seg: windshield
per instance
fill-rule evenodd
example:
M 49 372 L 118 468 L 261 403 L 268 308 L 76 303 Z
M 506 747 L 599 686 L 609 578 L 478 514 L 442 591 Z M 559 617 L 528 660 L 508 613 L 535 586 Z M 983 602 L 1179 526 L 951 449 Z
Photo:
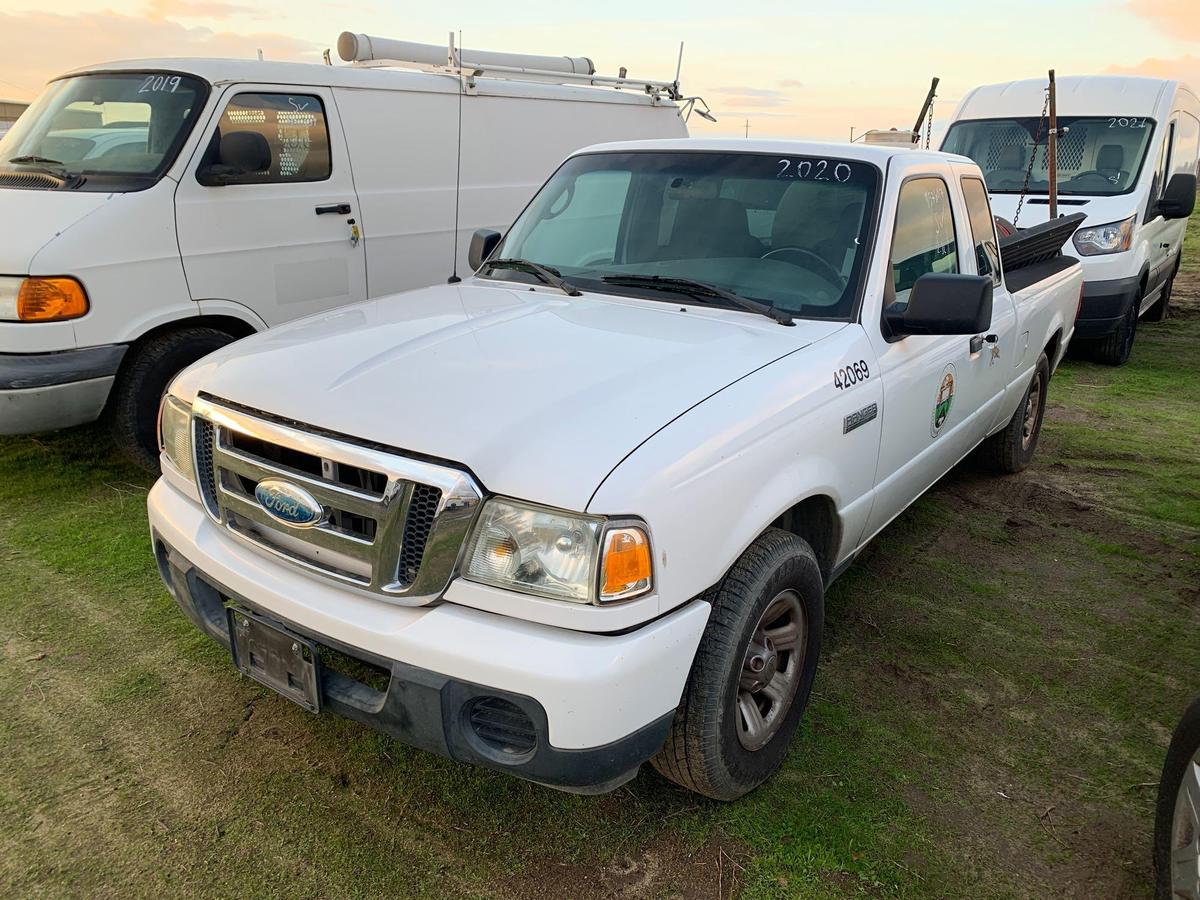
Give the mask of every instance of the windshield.
M 198 79 L 173 73 L 130 72 L 76 76 L 53 81 L 0 142 L 0 177 L 41 172 L 69 179 L 69 186 L 102 190 L 133 190 L 151 185 L 173 161 L 207 96 L 207 85 Z
M 1068 195 L 1108 196 L 1126 193 L 1134 188 L 1156 123 L 1147 117 L 1081 117 L 1059 116 L 1057 120 L 1060 131 L 1057 157 L 1058 193 Z M 1020 193 L 1025 182 L 1035 138 L 1038 142 L 1028 188 L 1031 193 L 1046 193 L 1048 189 L 1046 125 L 1043 121 L 1039 134 L 1039 117 L 959 121 L 950 126 L 941 150 L 970 157 L 982 168 L 989 191 L 996 193 Z
M 584 290 L 626 294 L 680 303 L 681 286 L 617 283 L 631 276 L 686 278 L 771 305 L 796 317 L 849 320 L 858 295 L 879 172 L 874 166 L 857 161 L 816 157 L 714 152 L 631 152 L 581 155 L 568 160 L 537 195 L 492 257 L 529 260 L 556 271 L 565 281 Z M 491 276 L 537 283 L 534 275 L 510 269 L 492 269 Z

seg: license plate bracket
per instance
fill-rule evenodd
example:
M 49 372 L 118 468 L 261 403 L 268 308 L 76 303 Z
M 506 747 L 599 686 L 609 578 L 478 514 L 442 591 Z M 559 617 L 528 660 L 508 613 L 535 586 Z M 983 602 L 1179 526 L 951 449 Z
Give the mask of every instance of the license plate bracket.
M 230 647 L 235 667 L 244 674 L 314 713 L 320 712 L 320 692 L 319 656 L 315 644 L 251 612 L 232 606 L 226 607 L 230 637 Z

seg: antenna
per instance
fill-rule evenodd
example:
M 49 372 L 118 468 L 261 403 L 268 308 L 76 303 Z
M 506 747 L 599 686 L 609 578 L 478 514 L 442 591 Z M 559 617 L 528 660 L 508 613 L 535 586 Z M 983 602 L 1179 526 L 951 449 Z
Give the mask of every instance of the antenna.
M 681 75 L 682 60 L 684 48 L 684 42 L 680 41 L 680 45 L 674 83 L 677 89 L 679 84 Z
M 462 81 L 462 70 L 459 52 L 456 48 L 454 31 L 450 31 L 449 35 L 448 48 L 448 61 L 453 61 L 456 65 L 459 83 L 458 110 L 458 120 L 455 209 L 452 267 L 452 274 L 446 283 L 453 284 L 458 283 L 462 280 L 457 273 L 457 269 L 459 234 L 459 222 L 461 199 L 461 166 L 462 144 L 462 107 L 465 88 Z M 461 30 L 459 33 L 458 46 L 462 45 Z
M 750 127 L 749 119 L 747 118 L 744 125 L 745 131 L 745 138 L 748 139 L 748 135 Z

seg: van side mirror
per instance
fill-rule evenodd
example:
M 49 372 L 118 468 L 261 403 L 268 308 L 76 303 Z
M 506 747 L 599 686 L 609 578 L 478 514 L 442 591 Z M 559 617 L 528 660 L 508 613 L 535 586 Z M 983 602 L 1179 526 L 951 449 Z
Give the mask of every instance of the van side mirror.
M 502 236 L 498 231 L 482 228 L 476 230 L 472 236 L 468 251 L 468 263 L 471 271 L 477 271 L 496 248 Z
M 1163 218 L 1168 220 L 1188 218 L 1192 213 L 1195 207 L 1197 190 L 1197 179 L 1195 175 L 1190 173 L 1175 173 L 1168 182 L 1162 197 L 1157 204 L 1157 211 Z
M 976 335 L 985 331 L 992 325 L 993 283 L 991 277 L 962 274 L 926 273 L 918 278 L 911 291 L 907 303 L 891 303 L 884 311 L 885 321 L 893 337 L 915 334 L 938 335 Z

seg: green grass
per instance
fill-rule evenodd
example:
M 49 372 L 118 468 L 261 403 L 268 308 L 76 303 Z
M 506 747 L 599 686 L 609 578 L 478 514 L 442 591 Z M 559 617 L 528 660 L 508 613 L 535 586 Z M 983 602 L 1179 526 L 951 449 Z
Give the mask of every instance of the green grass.
M 1193 215 L 1189 220 L 1185 238 L 1181 271 L 1191 272 L 1200 271 L 1200 213 Z
M 159 583 L 149 548 L 144 508 L 148 479 L 120 464 L 96 429 L 39 438 L 0 439 L 0 837 L 0 881 L 6 895 L 495 896 L 717 896 L 1148 896 L 1153 789 L 1173 721 L 1199 687 L 1200 511 L 1197 435 L 1200 431 L 1200 305 L 1186 300 L 1196 278 L 1180 280 L 1183 310 L 1163 325 L 1143 327 L 1130 365 L 1115 370 L 1069 360 L 1054 379 L 1040 456 L 1028 473 L 997 481 L 962 465 L 891 526 L 828 594 L 825 641 L 814 700 L 783 769 L 766 787 L 730 806 L 684 794 L 649 771 L 606 798 L 578 798 L 429 756 L 332 716 L 313 717 L 234 673 L 226 654 L 186 622 Z

